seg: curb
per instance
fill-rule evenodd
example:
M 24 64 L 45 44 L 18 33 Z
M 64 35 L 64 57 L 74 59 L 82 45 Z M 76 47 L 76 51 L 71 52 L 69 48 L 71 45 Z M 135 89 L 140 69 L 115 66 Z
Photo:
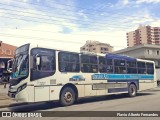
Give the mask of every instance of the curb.
M 0 108 L 12 107 L 24 105 L 28 105 L 29 103 L 26 102 L 22 103 L 13 103 L 15 102 L 8 104 L 4 105 L 0 105 Z M 30 104 L 32 104 L 31 102 Z
M 1 99 L 0 97 L 0 102 L 2 100 L 6 100 L 10 98 L 3 98 Z
M 4 105 L 0 106 L 0 108 L 5 108 L 11 106 L 9 105 Z
M 11 99 L 7 97 L 3 98 L 1 98 L 0 101 L 0 108 L 10 107 L 13 103 L 14 105 L 14 101 Z

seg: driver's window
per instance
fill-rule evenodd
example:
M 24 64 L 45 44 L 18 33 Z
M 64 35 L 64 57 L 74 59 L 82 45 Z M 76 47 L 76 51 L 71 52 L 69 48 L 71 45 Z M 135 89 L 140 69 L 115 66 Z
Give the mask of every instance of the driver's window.
M 18 74 L 23 75 L 27 75 L 28 73 L 28 55 L 24 55 L 26 56 L 23 56 L 22 60 L 22 64 L 19 71 L 20 73 Z
M 54 66 L 55 68 L 54 64 L 55 66 L 54 61 L 54 57 L 52 56 L 40 56 L 40 65 L 38 67 L 39 70 L 42 71 L 53 71 L 55 70 Z
M 31 68 L 31 81 L 40 79 L 41 78 L 49 77 L 50 76 L 54 74 L 56 69 L 55 52 L 54 50 L 42 48 L 35 48 L 31 50 L 31 57 L 32 55 L 31 59 L 32 58 L 31 62 L 32 60 L 31 64 L 33 65 Z M 40 62 L 37 62 L 38 61 Z

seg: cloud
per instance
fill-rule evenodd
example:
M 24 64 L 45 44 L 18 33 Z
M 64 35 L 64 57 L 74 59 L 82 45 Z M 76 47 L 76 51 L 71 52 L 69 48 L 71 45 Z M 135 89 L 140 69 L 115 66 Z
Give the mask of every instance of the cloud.
M 137 5 L 138 4 L 145 3 L 160 3 L 160 0 L 136 0 Z
M 84 10 L 80 10 L 77 14 L 85 20 L 87 21 L 88 20 L 88 16 L 84 13 Z
M 125 5 L 129 4 L 129 0 L 121 0 L 123 5 Z
M 151 26 L 155 27 L 160 26 L 160 20 L 156 20 L 152 22 L 151 25 Z
M 8 25 L 10 28 L 3 29 L 1 24 L 0 40 L 7 43 L 19 46 L 26 43 L 41 44 L 39 45 L 49 46 L 53 48 L 68 50 L 75 51 L 79 52 L 80 47 L 85 44 L 86 40 L 94 40 L 108 43 L 115 47 L 115 50 L 118 50 L 127 46 L 126 38 L 126 34 L 132 27 L 132 30 L 136 29 L 140 23 L 150 23 L 158 25 L 160 21 L 156 20 L 150 15 L 150 11 L 146 9 L 140 9 L 134 10 L 133 15 L 129 10 L 130 15 L 123 15 L 126 14 L 122 11 L 119 11 L 115 14 L 111 13 L 113 8 L 115 11 L 120 10 L 112 3 L 108 3 L 104 4 L 100 3 L 99 4 L 100 11 L 92 11 L 92 14 L 88 11 L 84 9 L 78 9 L 76 3 L 71 0 L 60 0 L 59 4 L 54 3 L 59 1 L 57 0 L 54 2 L 51 0 L 46 0 L 42 2 L 41 0 L 37 0 L 39 6 L 35 6 L 26 2 L 22 7 L 25 7 L 17 10 L 22 11 L 18 13 L 13 10 L 11 13 L 16 13 L 18 16 L 8 15 L 8 17 L 12 17 L 20 19 L 26 19 L 26 21 L 13 19 L 0 19 L 3 26 Z M 128 0 L 119 0 L 117 6 L 124 8 L 134 3 Z M 114 5 L 114 7 L 110 9 L 108 6 Z M 29 0 L 29 2 L 33 2 L 33 0 Z M 19 7 L 22 5 L 18 3 Z M 33 14 L 31 14 L 24 12 L 29 12 Z M 125 14 L 118 14 L 123 12 Z M 83 24 L 87 23 L 87 25 Z M 12 5 L 12 3 L 9 4 Z
M 128 6 L 130 3 L 130 1 L 128 0 L 118 0 L 118 1 L 114 6 L 114 7 L 121 8 Z
M 115 47 L 113 48 L 116 50 L 120 50 L 118 49 L 126 47 L 126 40 L 125 31 L 119 31 L 111 32 L 113 31 L 108 32 L 102 31 L 75 31 L 70 34 L 65 34 L 61 32 L 61 27 L 59 27 L 55 25 L 50 25 L 42 24 L 44 25 L 35 26 L 31 26 L 23 28 L 12 29 L 4 29 L 3 32 L 0 32 L 0 39 L 4 42 L 18 46 L 19 46 L 26 43 L 31 43 L 36 45 L 37 44 L 50 47 L 57 49 L 61 49 L 66 50 L 79 52 L 81 46 L 82 46 L 85 44 L 86 40 L 99 40 L 97 41 L 108 43 Z M 1 33 L 5 33 L 6 34 L 1 34 Z M 118 43 L 121 42 L 121 44 Z
M 141 24 L 145 25 L 149 25 L 151 22 L 155 21 L 155 19 L 151 14 L 149 10 L 145 8 L 140 9 L 142 10 L 137 10 L 136 13 L 133 14 L 129 16 L 125 16 L 123 20 L 120 22 L 125 22 L 123 23 L 128 24 L 128 28 L 130 25 L 131 28 L 135 28 L 135 26 L 139 26 Z

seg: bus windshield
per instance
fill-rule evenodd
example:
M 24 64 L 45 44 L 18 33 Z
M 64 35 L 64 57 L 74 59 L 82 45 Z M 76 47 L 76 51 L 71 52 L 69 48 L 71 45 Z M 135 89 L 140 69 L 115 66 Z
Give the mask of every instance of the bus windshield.
M 28 75 L 28 54 L 23 53 L 25 54 L 20 54 L 16 56 L 13 67 L 13 71 L 12 78 L 19 78 L 24 77 Z
M 29 70 L 28 72 L 29 68 L 28 54 L 29 48 L 29 44 L 26 44 L 16 49 L 16 53 L 15 57 L 13 61 L 13 68 L 11 78 L 19 78 L 17 79 L 21 78 L 20 79 L 28 76 Z

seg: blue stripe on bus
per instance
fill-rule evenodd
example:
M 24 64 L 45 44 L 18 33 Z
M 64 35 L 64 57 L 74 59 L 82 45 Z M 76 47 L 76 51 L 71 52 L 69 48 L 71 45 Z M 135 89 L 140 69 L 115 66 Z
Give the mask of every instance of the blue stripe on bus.
M 127 80 L 125 79 L 130 80 L 153 80 L 154 79 L 154 75 L 139 74 L 95 74 L 93 75 L 92 76 L 92 80 L 112 80 L 116 79 L 121 80 Z

